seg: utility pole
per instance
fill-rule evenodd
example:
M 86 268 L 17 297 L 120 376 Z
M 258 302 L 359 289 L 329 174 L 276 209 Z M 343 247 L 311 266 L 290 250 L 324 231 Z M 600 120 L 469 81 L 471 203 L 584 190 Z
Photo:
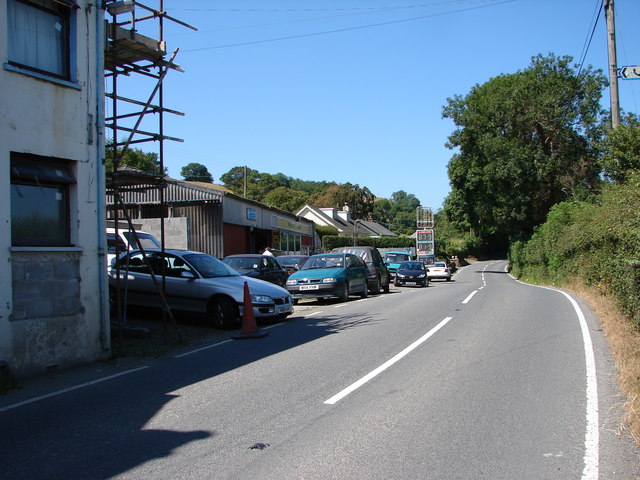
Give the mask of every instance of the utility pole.
M 610 88 L 611 122 L 613 128 L 616 128 L 620 123 L 620 111 L 618 85 L 618 75 L 616 49 L 615 30 L 614 7 L 614 0 L 603 0 L 607 27 L 607 38 L 609 66 Z

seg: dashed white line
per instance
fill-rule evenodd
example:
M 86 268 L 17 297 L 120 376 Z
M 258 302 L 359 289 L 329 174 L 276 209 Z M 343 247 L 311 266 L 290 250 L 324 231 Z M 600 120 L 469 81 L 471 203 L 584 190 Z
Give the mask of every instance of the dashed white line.
M 463 304 L 467 304 L 471 299 L 479 290 L 474 290 L 471 294 L 470 293 L 462 303 Z
M 355 382 L 327 400 L 322 403 L 332 405 L 336 403 L 368 382 L 400 360 L 432 336 L 452 319 L 452 317 L 447 317 L 424 335 L 389 360 Z

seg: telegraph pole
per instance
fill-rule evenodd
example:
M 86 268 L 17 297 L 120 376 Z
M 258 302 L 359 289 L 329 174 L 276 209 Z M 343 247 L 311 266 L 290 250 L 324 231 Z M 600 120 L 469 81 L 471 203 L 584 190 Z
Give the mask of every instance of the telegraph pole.
M 613 128 L 616 128 L 620 123 L 620 111 L 618 85 L 618 75 L 616 49 L 615 30 L 614 7 L 614 0 L 603 0 L 607 27 L 607 38 L 609 66 L 610 88 L 611 122 Z

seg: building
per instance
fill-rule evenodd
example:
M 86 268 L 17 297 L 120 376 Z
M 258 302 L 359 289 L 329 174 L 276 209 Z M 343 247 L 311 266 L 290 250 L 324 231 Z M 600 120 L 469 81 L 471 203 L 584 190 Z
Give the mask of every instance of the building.
M 118 209 L 113 195 L 107 193 L 108 220 L 115 220 L 116 215 L 121 219 L 125 210 L 132 220 L 144 230 L 161 239 L 161 228 L 164 228 L 164 243 L 167 248 L 174 248 L 196 250 L 221 258 L 228 255 L 240 253 L 260 253 L 268 246 L 281 254 L 312 254 L 317 246 L 314 222 L 289 212 L 241 197 L 218 185 L 199 182 L 191 182 L 166 178 L 162 200 L 158 188 L 124 190 L 120 193 L 122 201 Z
M 103 60 L 104 12 L 101 0 L 8 0 L 0 2 L 0 52 L 0 223 L 0 352 L 0 359 L 15 375 L 24 376 L 110 356 L 109 318 L 105 301 L 106 283 L 104 252 L 105 248 L 103 153 Z
M 336 227 L 340 236 L 375 237 L 398 236 L 396 234 L 385 227 L 373 221 L 356 219 L 351 218 L 348 206 L 345 205 L 341 211 L 335 208 L 321 207 L 306 205 L 297 212 L 298 216 L 309 219 L 318 225 L 323 226 Z

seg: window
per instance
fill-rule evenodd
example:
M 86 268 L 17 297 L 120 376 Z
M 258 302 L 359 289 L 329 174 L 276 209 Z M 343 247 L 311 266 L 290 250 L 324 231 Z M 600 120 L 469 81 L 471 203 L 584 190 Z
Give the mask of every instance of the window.
M 18 67 L 36 72 L 54 76 L 66 80 L 71 80 L 71 51 L 72 39 L 71 34 L 74 24 L 72 12 L 76 6 L 74 2 L 67 0 L 8 0 L 8 50 L 9 64 Z
M 75 181 L 69 163 L 51 159 L 11 153 L 11 233 L 13 246 L 70 246 L 69 188 Z

